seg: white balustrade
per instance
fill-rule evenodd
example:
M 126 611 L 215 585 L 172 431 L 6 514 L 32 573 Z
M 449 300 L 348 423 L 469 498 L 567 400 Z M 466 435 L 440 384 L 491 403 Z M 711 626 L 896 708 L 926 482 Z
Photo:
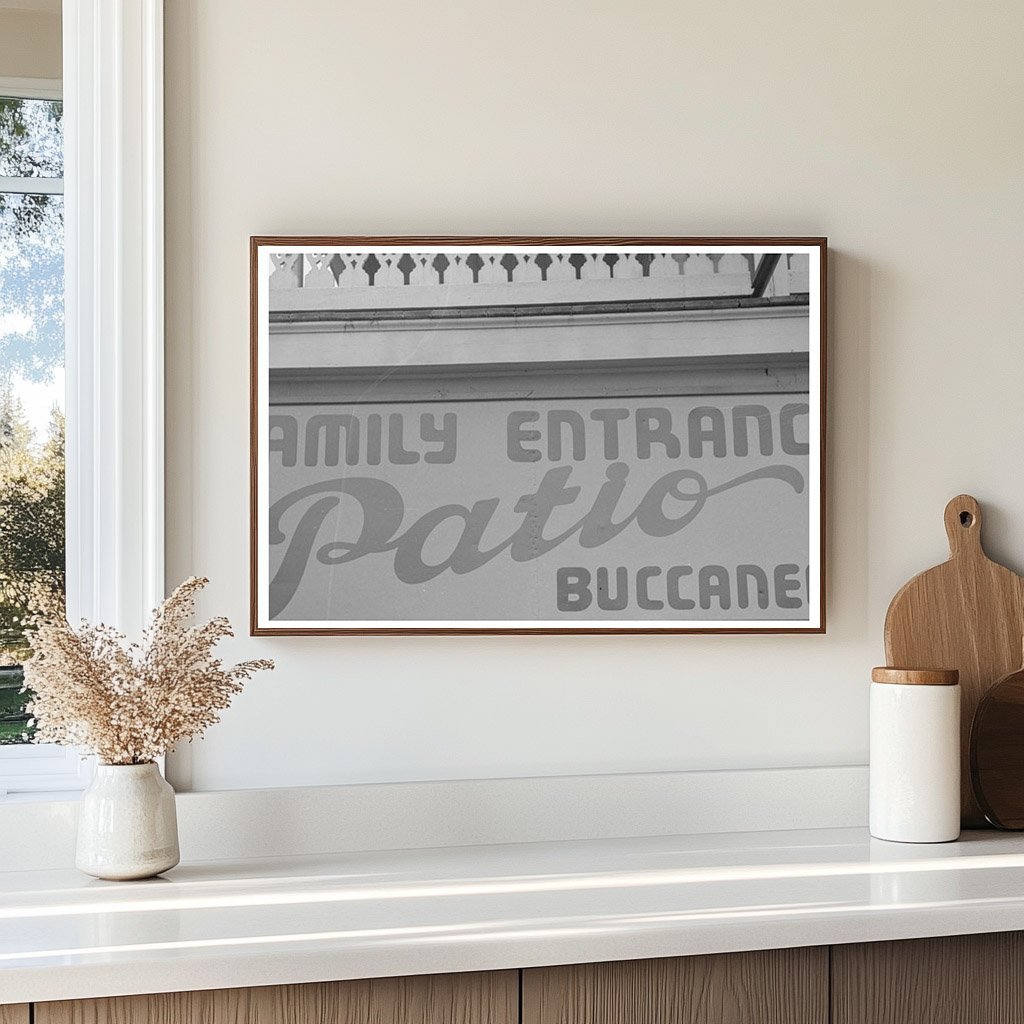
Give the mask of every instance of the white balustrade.
M 350 253 L 340 254 L 339 262 L 339 272 L 337 281 L 338 287 L 349 287 L 365 281 L 361 273 L 356 255 Z
M 743 295 L 750 293 L 753 269 L 761 257 L 738 253 L 711 255 L 700 253 L 615 253 L 572 250 L 560 253 L 480 252 L 461 250 L 441 254 L 408 252 L 271 254 L 270 288 L 276 289 L 385 288 L 521 284 L 533 286 L 598 281 L 648 281 L 660 293 L 684 296 Z M 807 254 L 787 254 L 782 257 L 765 294 L 782 295 L 808 291 L 809 261 Z
M 620 280 L 638 279 L 643 277 L 643 268 L 641 264 L 637 259 L 636 254 L 630 253 L 618 253 L 618 258 L 613 267 L 613 279 Z
M 408 285 L 419 286 L 440 283 L 436 270 L 431 266 L 429 261 L 433 259 L 433 254 L 411 254 L 411 269 L 409 260 L 400 259 L 399 268 L 405 267 L 405 275 Z
M 727 253 L 707 260 L 713 264 L 713 277 L 705 276 L 707 268 L 702 268 L 702 275 L 691 277 L 686 295 L 740 295 L 749 294 L 752 286 L 752 265 L 745 255 L 737 253 Z
M 735 253 L 728 253 L 721 256 L 718 261 L 717 273 L 720 275 L 746 275 L 749 279 L 750 273 L 750 267 L 746 255 Z
M 580 255 L 585 257 L 578 269 L 578 280 L 609 280 L 608 266 L 603 261 L 603 254 L 586 253 Z
M 283 254 L 273 253 L 271 257 L 272 270 L 269 280 L 270 287 L 274 289 L 281 288 L 285 289 L 302 287 L 302 256 L 295 254 Z
M 559 254 L 549 254 L 552 261 L 547 270 L 546 281 L 553 283 L 575 281 L 575 270 L 568 261 L 569 253 L 561 253 Z
M 537 263 L 536 258 L 538 254 L 523 254 L 519 256 L 520 262 L 516 269 L 516 282 L 519 283 L 539 284 L 543 282 L 543 276 L 541 270 L 541 266 Z
M 399 287 L 404 285 L 405 277 L 398 265 L 401 254 L 390 252 L 383 252 L 376 255 L 381 266 L 374 271 L 373 280 L 374 287 Z M 367 257 L 363 257 L 360 261 L 359 273 L 354 281 L 367 286 L 370 280 L 369 275 L 362 265 Z
M 508 282 L 507 272 L 499 263 L 502 254 L 487 253 L 481 254 L 482 266 L 480 270 L 477 283 L 482 284 L 504 284 Z
M 303 283 L 303 288 L 328 288 L 336 286 L 335 276 L 330 266 L 332 254 L 328 253 L 307 254 Z
M 682 262 L 682 257 L 676 256 L 677 261 L 682 263 L 682 271 L 685 276 L 690 278 L 711 276 L 715 271 L 714 264 L 710 257 L 702 254 L 690 254 L 684 257 L 686 262 Z
M 474 283 L 473 273 L 467 262 L 468 253 L 458 253 L 450 257 L 451 263 L 445 274 L 445 285 L 469 285 Z
M 674 278 L 680 276 L 680 267 L 678 262 L 674 259 L 672 254 L 660 253 L 655 253 L 649 265 L 647 277 L 654 278 Z

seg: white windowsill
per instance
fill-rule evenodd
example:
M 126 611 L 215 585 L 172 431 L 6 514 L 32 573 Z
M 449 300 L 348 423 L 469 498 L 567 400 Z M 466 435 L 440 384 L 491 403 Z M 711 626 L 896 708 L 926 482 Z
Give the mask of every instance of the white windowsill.
M 0 802 L 6 805 L 23 804 L 36 804 L 52 802 L 68 802 L 75 801 L 81 796 L 81 792 L 77 790 L 43 790 L 32 792 L 8 792 L 0 789 Z
M 93 776 L 95 758 L 81 755 L 76 749 L 49 744 L 16 744 L 0 746 L 0 802 L 59 800 L 75 799 L 89 784 Z

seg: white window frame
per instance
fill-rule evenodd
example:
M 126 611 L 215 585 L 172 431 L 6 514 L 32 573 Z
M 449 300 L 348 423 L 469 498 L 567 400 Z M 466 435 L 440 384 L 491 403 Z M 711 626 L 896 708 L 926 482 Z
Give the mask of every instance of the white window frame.
M 105 622 L 138 636 L 150 610 L 164 597 L 163 200 L 163 0 L 63 0 L 63 83 L 65 146 L 65 245 L 67 584 L 68 617 Z M 0 748 L 0 793 L 65 796 L 83 788 L 91 777 L 92 763 L 69 749 L 27 745 Z
M 62 81 L 58 79 L 23 77 L 0 76 L 0 95 L 7 97 L 30 99 L 53 100 L 61 100 L 63 95 Z

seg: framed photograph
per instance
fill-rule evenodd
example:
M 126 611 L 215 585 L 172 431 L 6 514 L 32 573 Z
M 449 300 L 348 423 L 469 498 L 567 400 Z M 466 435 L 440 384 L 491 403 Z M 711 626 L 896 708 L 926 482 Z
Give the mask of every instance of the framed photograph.
M 251 627 L 254 635 L 376 633 L 824 633 L 825 238 L 253 237 L 251 241 Z

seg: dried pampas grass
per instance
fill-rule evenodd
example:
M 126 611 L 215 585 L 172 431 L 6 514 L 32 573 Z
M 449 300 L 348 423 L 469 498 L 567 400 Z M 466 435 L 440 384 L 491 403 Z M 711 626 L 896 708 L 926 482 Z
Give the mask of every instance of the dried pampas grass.
M 141 644 L 127 644 L 124 634 L 104 625 L 94 626 L 85 622 L 75 631 L 62 616 L 38 620 L 32 640 L 34 655 L 25 662 L 25 688 L 35 694 L 27 707 L 36 720 L 35 742 L 84 747 L 107 765 L 147 764 L 186 738 L 197 736 L 219 720 L 219 715 L 255 672 L 274 668 L 272 660 L 250 660 L 226 669 L 212 651 L 221 639 L 234 635 L 226 618 L 218 617 L 203 625 L 187 626 L 195 610 L 195 598 L 209 580 L 193 577 L 182 583 L 154 613 Z

